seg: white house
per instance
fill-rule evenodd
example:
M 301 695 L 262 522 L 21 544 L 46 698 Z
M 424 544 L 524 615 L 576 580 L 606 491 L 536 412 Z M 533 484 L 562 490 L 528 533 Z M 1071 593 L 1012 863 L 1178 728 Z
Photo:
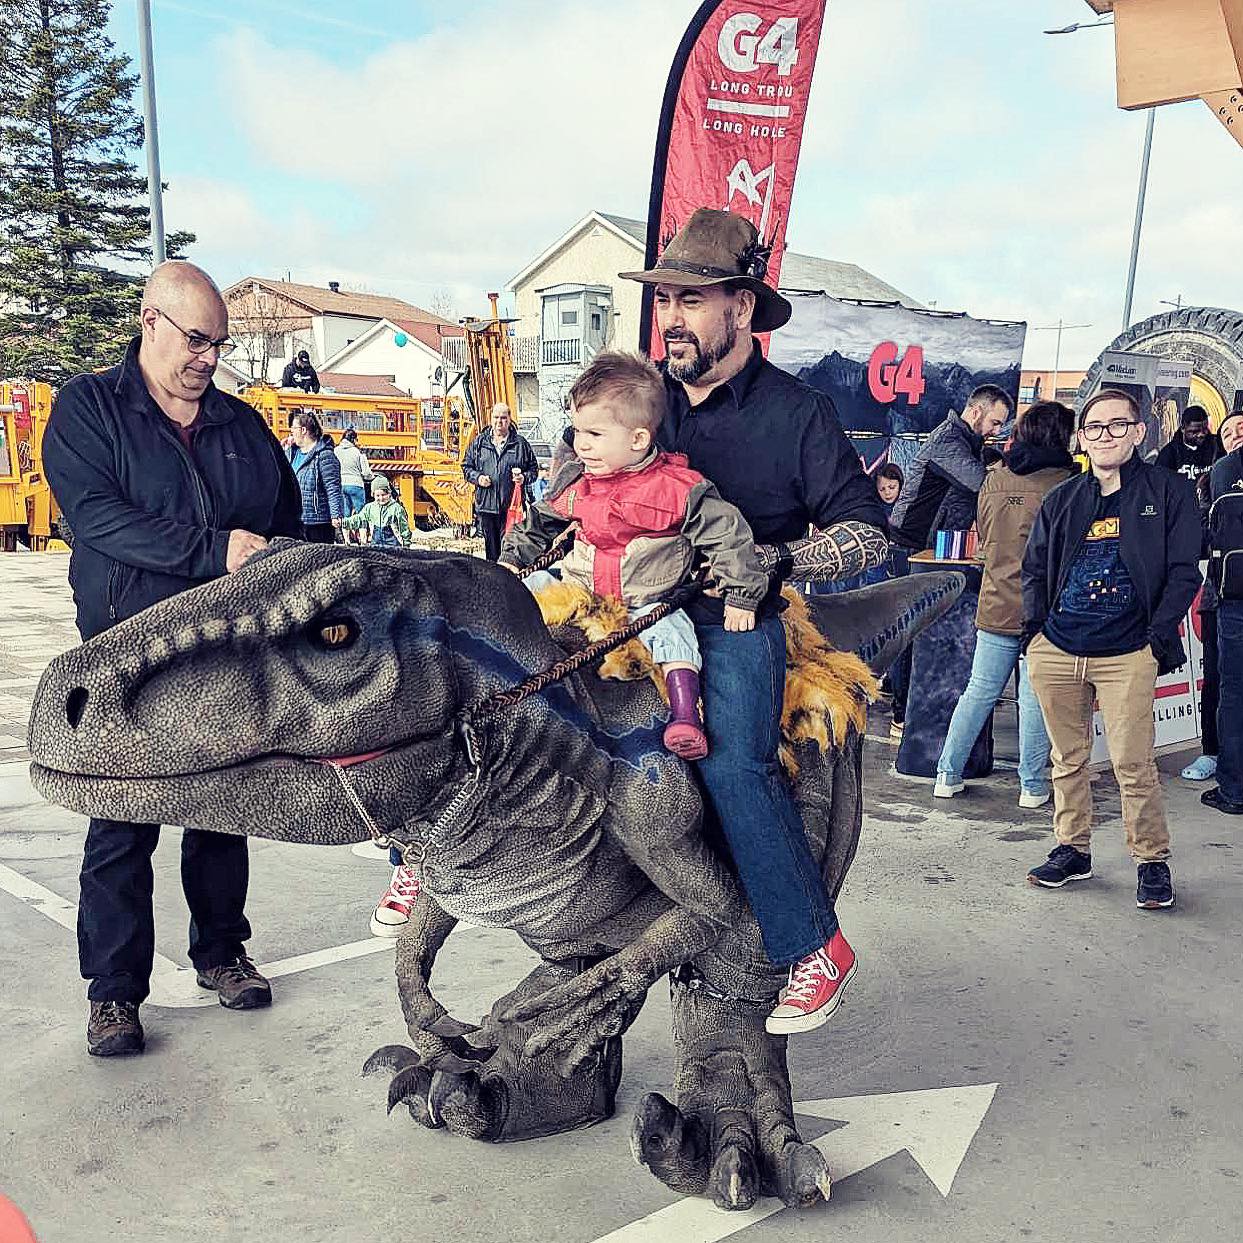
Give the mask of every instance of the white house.
M 415 333 L 413 323 L 382 318 L 324 361 L 324 371 L 373 376 L 391 376 L 393 385 L 411 396 L 420 397 L 430 396 L 442 386 L 443 376 L 438 374 L 443 365 L 443 359 L 439 348 L 433 349 L 423 337 Z
M 284 365 L 305 348 L 315 368 L 397 376 L 396 385 L 414 396 L 430 396 L 434 366 L 429 366 L 429 354 L 439 359 L 443 338 L 463 335 L 460 326 L 398 298 L 342 290 L 337 282 L 330 282 L 327 288 L 249 276 L 223 291 L 230 316 L 230 333 L 237 346 L 227 359 L 232 367 L 255 379 L 278 384 Z M 370 348 L 362 357 L 349 351 L 365 338 Z M 384 348 L 386 336 L 400 366 L 386 360 L 390 351 Z M 399 335 L 408 345 L 394 347 Z
M 638 349 L 642 290 L 638 283 L 619 279 L 617 273 L 644 267 L 647 222 L 593 210 L 542 251 L 507 283 L 515 297 L 514 354 L 520 418 L 525 424 L 537 427 L 540 439 L 552 440 L 564 422 L 564 398 L 577 375 L 598 349 L 607 348 Z M 821 290 L 837 298 L 901 303 L 918 309 L 922 304 L 856 265 L 786 250 L 779 285 L 784 290 Z

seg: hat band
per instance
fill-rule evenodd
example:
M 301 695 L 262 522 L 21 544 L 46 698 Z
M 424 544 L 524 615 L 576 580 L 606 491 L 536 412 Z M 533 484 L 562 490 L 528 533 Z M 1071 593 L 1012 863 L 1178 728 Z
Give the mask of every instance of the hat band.
M 729 269 L 713 266 L 693 264 L 675 260 L 669 261 L 663 258 L 656 263 L 656 270 L 668 270 L 710 277 L 729 279 L 747 279 L 747 274 L 735 268 Z

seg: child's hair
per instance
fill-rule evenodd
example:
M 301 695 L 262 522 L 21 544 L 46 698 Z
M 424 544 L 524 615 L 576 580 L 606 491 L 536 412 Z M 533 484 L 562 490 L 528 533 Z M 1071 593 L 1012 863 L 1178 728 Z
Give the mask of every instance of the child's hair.
M 665 385 L 660 373 L 650 361 L 638 354 L 616 351 L 598 353 L 570 390 L 569 399 L 572 407 L 579 408 L 595 403 L 607 402 L 618 421 L 633 429 L 645 428 L 654 433 L 664 418 L 666 401 Z
M 886 463 L 877 471 L 876 476 L 877 480 L 886 479 L 896 483 L 901 488 L 904 484 L 904 474 L 900 467 L 894 463 Z

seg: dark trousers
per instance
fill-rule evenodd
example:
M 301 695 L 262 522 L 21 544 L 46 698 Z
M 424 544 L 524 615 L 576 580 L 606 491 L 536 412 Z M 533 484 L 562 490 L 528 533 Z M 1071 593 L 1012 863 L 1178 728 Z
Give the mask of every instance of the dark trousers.
M 309 542 L 313 542 L 330 544 L 335 542 L 335 529 L 332 522 L 322 523 L 304 524 L 305 539 Z
M 726 632 L 722 625 L 699 625 L 696 629 L 703 657 L 702 684 L 706 728 L 711 750 L 697 766 L 707 797 L 710 824 L 724 837 L 751 907 L 759 923 L 767 956 L 774 965 L 789 965 L 821 948 L 838 929 L 835 911 L 810 848 L 789 781 L 780 766 L 778 752 L 786 666 L 784 631 L 779 617 L 767 617 L 750 632 Z
M 1200 709 L 1201 721 L 1202 753 L 1215 758 L 1219 752 L 1219 742 L 1217 722 L 1219 707 L 1219 674 L 1217 614 L 1215 610 L 1207 610 L 1200 613 L 1201 623 L 1201 640 L 1203 648 L 1203 668 Z
M 1219 675 L 1219 701 L 1217 715 L 1218 750 L 1217 783 L 1223 797 L 1231 802 L 1243 803 L 1243 601 L 1220 601 L 1217 611 L 1217 628 Z
M 497 514 L 475 512 L 476 523 L 485 543 L 485 556 L 487 560 L 494 562 L 498 560 L 501 547 L 503 531 L 503 515 Z
M 89 981 L 88 998 L 93 1001 L 114 1000 L 142 1002 L 148 994 L 155 949 L 152 855 L 159 839 L 159 826 L 92 819 L 88 829 L 80 880 L 81 888 L 77 927 L 81 974 Z M 181 881 L 190 911 L 189 954 L 195 968 L 206 969 L 236 960 L 252 932 L 243 912 L 248 883 L 248 855 L 246 837 L 187 828 L 182 835 Z

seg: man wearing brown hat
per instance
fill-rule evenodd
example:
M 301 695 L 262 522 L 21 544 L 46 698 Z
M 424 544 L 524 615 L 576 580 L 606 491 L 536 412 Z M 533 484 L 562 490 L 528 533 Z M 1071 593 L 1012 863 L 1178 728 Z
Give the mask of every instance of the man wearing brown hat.
M 792 315 L 789 302 L 764 282 L 768 256 L 752 223 L 731 213 L 700 208 L 670 243 L 654 269 L 620 275 L 655 286 L 656 320 L 668 356 L 664 365 L 668 400 L 661 447 L 683 455 L 747 518 L 774 583 L 751 632 L 725 632 L 721 599 L 702 598 L 689 607 L 702 648 L 705 724 L 713 749 L 699 765 L 710 808 L 720 823 L 773 963 L 790 967 L 788 987 L 767 1022 L 776 1034 L 813 1030 L 828 1019 L 856 968 L 855 955 L 841 933 L 777 754 L 785 672 L 784 634 L 775 605 L 783 578 L 826 580 L 848 577 L 883 563 L 888 556 L 884 511 L 840 425 L 831 400 L 767 362 L 752 334 L 778 330 Z

